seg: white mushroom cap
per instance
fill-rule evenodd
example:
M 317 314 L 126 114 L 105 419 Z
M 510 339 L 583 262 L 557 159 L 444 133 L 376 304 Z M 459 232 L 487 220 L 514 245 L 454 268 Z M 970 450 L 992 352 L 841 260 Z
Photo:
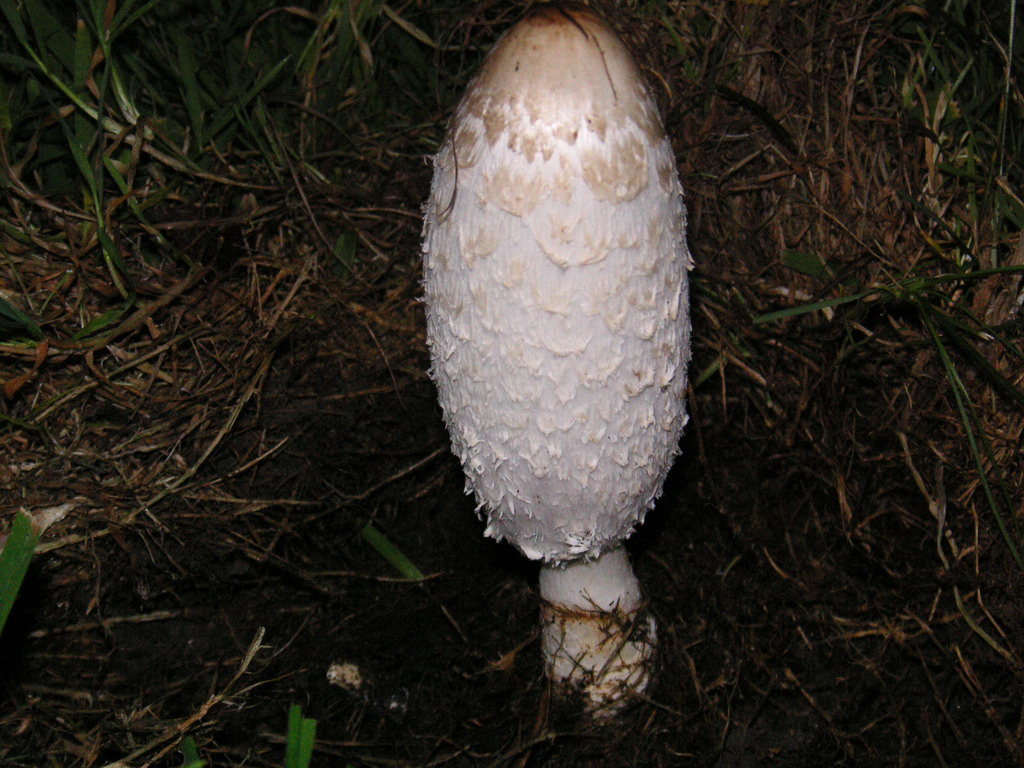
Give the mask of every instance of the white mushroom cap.
M 472 491 L 488 517 L 487 534 L 513 542 L 527 557 L 554 562 L 597 556 L 629 535 L 659 495 L 686 419 L 684 401 L 690 341 L 684 207 L 673 154 L 640 71 L 619 38 L 595 13 L 580 5 L 539 6 L 497 43 L 459 105 L 436 159 L 432 192 L 425 211 L 425 297 L 432 368 L 446 422 Z

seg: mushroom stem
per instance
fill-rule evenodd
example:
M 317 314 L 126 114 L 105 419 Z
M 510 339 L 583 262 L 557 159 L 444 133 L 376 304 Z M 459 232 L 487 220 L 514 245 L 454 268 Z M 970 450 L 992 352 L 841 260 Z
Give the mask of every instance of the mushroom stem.
M 540 589 L 542 600 L 542 648 L 551 681 L 582 689 L 594 713 L 614 714 L 635 694 L 643 692 L 648 685 L 656 635 L 654 618 L 646 615 L 638 582 L 625 549 L 620 545 L 595 559 L 543 565 L 540 576 Z

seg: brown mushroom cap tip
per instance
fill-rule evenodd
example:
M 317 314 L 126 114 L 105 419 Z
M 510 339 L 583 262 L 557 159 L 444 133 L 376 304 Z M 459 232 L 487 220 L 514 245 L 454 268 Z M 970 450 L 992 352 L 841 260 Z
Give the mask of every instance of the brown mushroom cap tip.
M 483 117 L 489 141 L 496 141 L 503 131 L 520 132 L 526 122 L 535 127 L 546 126 L 548 130 L 572 141 L 583 117 L 588 128 L 603 139 L 608 127 L 624 121 L 635 123 L 652 143 L 664 137 L 659 117 L 648 94 L 644 80 L 630 52 L 607 23 L 590 8 L 573 4 L 538 7 L 503 37 L 489 55 L 469 89 L 463 104 L 463 111 Z

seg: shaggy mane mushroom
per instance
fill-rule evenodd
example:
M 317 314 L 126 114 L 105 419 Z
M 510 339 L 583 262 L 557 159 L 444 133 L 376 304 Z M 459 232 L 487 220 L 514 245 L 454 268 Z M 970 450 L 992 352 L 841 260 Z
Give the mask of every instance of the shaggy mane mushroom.
M 542 647 L 549 676 L 555 683 L 583 690 L 593 711 L 611 713 L 648 684 L 656 632 L 623 544 L 659 496 L 686 421 L 684 398 L 690 346 L 685 209 L 673 154 L 653 100 L 633 58 L 616 34 L 593 10 L 574 2 L 538 6 L 498 41 L 460 101 L 434 163 L 434 180 L 425 210 L 424 283 L 431 370 L 453 446 L 493 538 L 509 541 L 529 558 L 541 561 Z

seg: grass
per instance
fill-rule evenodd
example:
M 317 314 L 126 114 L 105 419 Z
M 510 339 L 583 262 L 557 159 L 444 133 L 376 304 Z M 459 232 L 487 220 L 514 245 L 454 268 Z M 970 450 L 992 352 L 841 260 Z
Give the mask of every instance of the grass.
M 316 734 L 316 720 L 303 717 L 301 706 L 293 705 L 289 711 L 285 758 L 285 768 L 308 768 L 311 762 Z
M 422 581 L 425 577 L 421 570 L 386 536 L 371 523 L 366 523 L 360 530 L 361 537 L 398 571 L 403 578 L 413 581 Z
M 41 534 L 34 524 L 30 515 L 22 512 L 16 514 L 5 543 L 0 552 L 0 633 L 2 633 L 27 571 L 34 551 Z
M 302 186 L 334 183 L 315 167 L 333 153 L 348 154 L 400 115 L 424 111 L 408 97 L 437 87 L 426 63 L 433 45 L 430 35 L 386 3 L 329 2 L 320 14 L 263 0 L 214 4 L 197 19 L 192 4 L 179 0 L 131 0 L 114 6 L 102 0 L 79 0 L 74 4 L 0 0 L 0 11 L 11 35 L 0 57 L 0 118 L 4 131 L 5 182 L 12 203 L 0 209 L 0 227 L 11 242 L 3 265 L 16 291 L 0 296 L 0 346 L 36 358 L 36 365 L 3 383 L 9 398 L 30 381 L 47 360 L 87 353 L 132 337 L 173 294 L 187 293 L 210 274 L 194 257 L 195 238 L 178 237 L 179 229 L 154 224 L 154 215 L 167 219 L 169 207 L 187 210 L 193 203 L 223 211 L 248 210 L 254 197 L 282 185 L 294 185 L 307 221 L 347 275 L 360 274 L 360 254 L 370 253 L 349 224 L 325 234 Z M 76 388 L 52 396 L 17 419 L 3 413 L 3 430 L 40 429 L 57 405 L 69 405 L 89 391 Z M 155 303 L 141 300 L 139 283 L 155 279 L 163 285 L 141 287 L 145 293 L 164 293 Z M 202 233 L 202 223 L 184 223 L 185 231 Z M 272 201 L 263 208 L 271 213 L 280 207 Z M 40 277 L 55 267 L 60 277 Z
M 102 0 L 77 0 L 73 8 L 40 0 L 1 0 L 0 10 L 16 45 L 3 51 L 0 81 L 8 187 L 16 204 L 1 217 L 4 231 L 27 248 L 40 243 L 65 260 L 84 260 L 102 268 L 97 278 L 115 291 L 83 290 L 75 299 L 74 316 L 47 319 L 47 328 L 80 343 L 110 333 L 139 304 L 135 283 L 140 269 L 191 260 L 189 253 L 149 220 L 169 200 L 194 197 L 198 185 L 213 184 L 236 204 L 243 204 L 246 191 L 291 181 L 296 171 L 317 174 L 312 159 L 341 148 L 338 140 L 357 146 L 365 134 L 393 126 L 395 116 L 424 111 L 405 95 L 435 89 L 436 77 L 428 79 L 431 36 L 384 3 L 331 1 L 320 15 L 262 0 L 234 3 L 214 2 L 205 16 L 193 20 L 193 5 L 182 0 L 131 1 L 112 6 Z M 27 309 L 0 298 L 0 343 L 33 346 L 43 339 L 42 311 L 52 297 L 26 297 Z M 44 210 L 57 201 L 74 227 L 48 231 Z M 336 240 L 340 258 L 351 266 L 354 251 L 351 232 L 342 232 Z M 298 124 L 298 141 L 284 140 Z
M 312 760 L 316 736 L 316 720 L 303 717 L 301 705 L 291 705 L 288 715 L 288 725 L 285 740 L 285 751 L 284 768 L 309 768 Z M 201 758 L 194 739 L 186 736 L 181 745 L 182 761 L 181 768 L 206 768 L 207 762 Z
M 916 216 L 917 230 L 931 254 L 905 273 L 878 284 L 844 286 L 840 296 L 766 313 L 754 319 L 758 325 L 862 303 L 909 305 L 935 350 L 948 383 L 985 502 L 1015 563 L 1024 569 L 1024 535 L 1009 486 L 978 407 L 965 380 L 965 368 L 982 379 L 998 394 L 1005 408 L 1024 415 L 1024 392 L 1015 374 L 1024 358 L 1024 352 L 1016 340 L 1020 335 L 1020 319 L 1014 319 L 1020 304 L 1019 288 L 1024 269 L 1024 247 L 1012 245 L 1024 227 L 1024 205 L 1014 190 L 1024 188 L 1024 133 L 1019 126 L 1024 103 L 1015 75 L 1013 53 L 1022 42 L 1015 38 L 1017 2 L 1006 3 L 1007 27 L 998 28 L 1000 12 L 988 16 L 971 0 L 955 0 L 921 13 L 907 8 L 898 31 L 921 41 L 913 50 L 899 85 L 908 124 L 924 137 L 922 165 L 926 171 L 921 188 L 901 194 Z M 792 263 L 790 267 L 821 278 L 822 258 L 810 254 L 811 270 Z M 884 253 L 875 254 L 881 263 L 887 259 Z
M 5 187 L 11 197 L 0 208 L 0 227 L 9 244 L 0 262 L 16 291 L 0 294 L 0 345 L 9 353 L 26 352 L 36 364 L 1 383 L 8 399 L 32 388 L 40 368 L 130 340 L 154 313 L 152 276 L 186 273 L 174 290 L 184 294 L 209 272 L 196 262 L 191 244 L 163 226 L 166 208 L 218 196 L 226 207 L 243 206 L 251 192 L 299 182 L 299 176 L 333 184 L 319 169 L 327 156 L 357 152 L 368 136 L 394 126 L 396 115 L 423 113 L 423 105 L 408 100 L 439 87 L 428 64 L 434 44 L 429 34 L 386 3 L 329 1 L 320 13 L 263 0 L 215 1 L 197 17 L 194 4 L 181 0 L 78 0 L 74 3 L 0 0 L 5 36 L 0 58 L 0 119 Z M 47 425 L 95 391 L 95 386 L 74 384 L 24 408 L 0 411 L 0 434 L 47 433 Z M 12 605 L 38 538 L 27 515 L 17 514 L 0 558 L 0 630 Z M 291 714 L 286 767 L 300 768 L 309 764 L 316 721 Z M 349 275 L 360 273 L 356 230 L 343 227 L 329 242 Z M 410 579 L 423 576 L 383 535 L 370 526 L 363 536 Z M 150 498 L 152 505 L 188 486 L 194 466 Z M 146 352 L 108 379 L 120 383 L 149 366 Z M 243 386 L 224 424 L 227 433 L 252 391 Z M 193 331 L 169 343 L 196 343 Z M 38 276 L 55 268 L 61 273 L 56 281 Z M 185 744 L 186 764 L 199 759 Z M 142 440 L 161 440 L 158 428 Z M 133 437 L 117 451 L 132 452 Z
M 1021 348 L 1000 330 L 989 325 L 962 306 L 950 301 L 949 286 L 961 290 L 964 286 L 998 277 L 1024 274 L 1024 266 L 1007 266 L 967 273 L 944 274 L 929 278 L 912 277 L 894 285 L 878 286 L 843 296 L 767 313 L 754 319 L 757 324 L 771 323 L 812 313 L 840 308 L 856 303 L 899 304 L 912 307 L 938 355 L 951 392 L 988 508 L 1013 559 L 1019 567 L 1024 568 L 1021 551 L 1024 546 L 1024 533 L 1015 513 L 1012 494 L 972 396 L 960 368 L 966 365 L 998 393 L 1006 407 L 1024 415 L 1024 391 L 1005 370 L 997 370 L 981 347 L 996 344 L 1000 352 L 1019 364 L 1024 358 Z

